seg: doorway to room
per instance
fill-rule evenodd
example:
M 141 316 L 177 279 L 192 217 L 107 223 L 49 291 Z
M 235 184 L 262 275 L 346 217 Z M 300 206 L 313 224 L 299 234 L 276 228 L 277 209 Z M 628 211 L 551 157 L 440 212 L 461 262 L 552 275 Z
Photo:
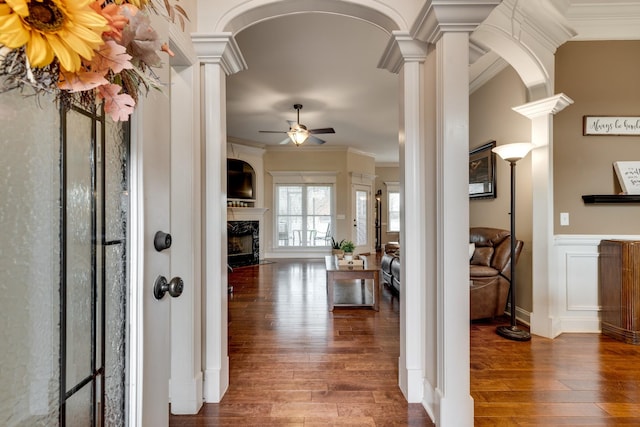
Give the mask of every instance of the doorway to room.
M 368 251 L 372 244 L 374 226 L 372 212 L 373 208 L 372 185 L 359 185 L 364 182 L 364 177 L 349 177 L 347 181 L 336 186 L 336 190 L 343 192 L 344 196 L 339 203 L 346 203 L 346 207 L 341 205 L 339 213 L 346 213 L 342 218 L 334 219 L 336 224 L 318 226 L 318 224 L 312 224 L 310 220 L 301 221 L 297 224 L 292 224 L 292 220 L 288 221 L 283 217 L 281 221 L 274 221 L 275 216 L 281 214 L 272 199 L 276 196 L 266 198 L 274 203 L 270 206 L 264 205 L 270 209 L 265 219 L 272 222 L 265 231 L 269 237 L 273 235 L 273 245 L 278 247 L 293 246 L 328 246 L 331 236 L 343 238 L 357 242 L 360 252 Z M 251 67 L 247 70 L 242 70 L 236 75 L 226 76 L 227 132 L 232 127 L 233 123 L 238 122 L 238 117 L 232 117 L 230 113 L 232 105 L 237 105 L 238 99 L 237 89 L 233 85 L 238 85 L 243 73 L 260 73 L 260 68 L 253 57 L 246 57 L 247 62 Z M 270 164 L 269 170 L 293 171 L 302 166 L 290 163 L 276 166 L 271 165 L 278 162 L 273 160 L 280 151 L 284 151 L 280 146 L 273 152 L 268 152 Z M 233 34 L 238 43 L 238 50 L 244 54 L 248 41 L 241 36 L 243 32 L 263 23 L 262 19 L 254 25 L 248 26 L 237 34 Z M 306 96 L 304 103 L 311 118 L 314 111 L 322 108 L 331 109 L 331 105 L 314 106 L 312 93 L 305 94 L 301 96 Z M 385 34 L 382 43 L 376 47 L 376 61 L 383 54 L 390 35 L 379 27 L 375 30 Z M 354 21 L 353 16 L 342 15 L 341 20 L 334 16 L 326 15 L 332 25 L 324 25 L 325 29 L 330 27 L 335 28 L 335 22 L 349 23 Z M 375 70 L 375 61 L 371 66 L 375 71 L 391 78 L 395 81 L 394 93 L 397 97 L 397 84 L 398 76 L 383 70 Z M 278 52 L 272 52 L 263 48 L 259 49 L 253 48 L 259 51 L 262 57 L 278 57 Z M 229 147 L 239 144 L 239 135 L 229 133 L 226 138 L 233 141 Z M 228 248 L 230 243 L 237 240 L 229 234 L 229 228 L 227 228 L 227 235 L 222 244 Z M 257 189 L 267 195 L 274 194 L 277 190 L 270 187 L 266 187 Z M 349 67 L 348 62 L 341 62 L 330 66 L 334 67 Z M 255 108 L 262 108 L 266 105 L 273 104 L 269 99 L 265 99 L 266 104 L 261 103 Z M 331 149 L 331 140 L 318 149 L 320 152 L 324 147 Z M 385 101 L 395 106 L 399 104 L 385 96 Z M 397 123 L 397 110 L 393 116 L 393 123 Z M 236 154 L 232 148 L 227 148 L 232 152 L 225 157 Z M 296 14 L 296 18 L 303 18 L 305 14 Z M 285 105 L 285 101 L 277 101 L 277 105 Z M 365 88 L 364 92 L 371 92 L 372 88 Z M 284 26 L 284 17 L 278 18 Z M 283 83 L 274 81 L 272 85 L 279 85 Z M 241 122 L 246 122 L 246 116 L 242 116 Z M 263 241 L 268 244 L 272 239 L 268 238 Z M 360 40 L 360 44 L 365 43 L 371 40 Z M 331 230 L 332 234 L 330 235 L 324 230 Z M 233 207 L 227 212 L 238 210 Z M 322 14 L 316 14 L 315 16 L 323 18 Z M 318 229 L 324 234 L 320 237 Z M 308 232 L 312 229 L 315 235 Z M 324 27 L 318 23 L 317 27 Z M 353 181 L 358 182 L 352 186 Z M 371 23 L 366 24 L 371 28 Z M 311 92 L 311 87 L 306 88 Z M 305 150 L 306 146 L 299 149 Z M 301 22 L 307 22 L 306 18 Z M 257 137 L 257 131 L 253 138 Z M 326 253 L 330 253 L 328 247 Z M 353 88 L 357 91 L 362 89 Z M 287 100 L 286 105 L 291 103 Z M 248 134 L 247 138 L 253 137 Z M 295 25 L 302 25 L 296 22 Z M 277 106 L 273 106 L 274 111 Z M 400 148 L 396 147 L 397 152 Z

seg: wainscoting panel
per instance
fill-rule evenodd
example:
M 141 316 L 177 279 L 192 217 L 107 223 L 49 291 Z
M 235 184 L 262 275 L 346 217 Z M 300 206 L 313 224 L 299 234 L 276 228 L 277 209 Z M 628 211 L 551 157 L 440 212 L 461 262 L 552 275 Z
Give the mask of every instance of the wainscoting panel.
M 600 332 L 600 311 L 598 273 L 598 246 L 603 239 L 611 239 L 636 240 L 639 236 L 583 235 L 555 235 L 555 239 L 553 258 L 556 265 L 556 277 L 552 278 L 555 284 L 555 291 L 550 293 L 551 297 L 552 312 L 562 332 L 575 332 L 596 333 Z
M 566 281 L 567 285 L 566 300 L 566 311 L 582 311 L 586 310 L 592 312 L 601 310 L 598 301 L 598 253 L 592 253 L 568 252 L 565 254 L 566 264 Z

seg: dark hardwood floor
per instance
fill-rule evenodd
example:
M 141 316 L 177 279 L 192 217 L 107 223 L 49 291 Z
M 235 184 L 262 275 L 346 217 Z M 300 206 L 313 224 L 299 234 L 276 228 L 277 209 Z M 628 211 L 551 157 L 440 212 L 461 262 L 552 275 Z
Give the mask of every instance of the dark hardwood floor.
M 205 404 L 198 415 L 170 416 L 170 427 L 208 426 L 434 426 L 420 404 L 407 404 L 397 385 L 399 346 L 398 298 L 384 287 L 379 312 L 363 308 L 336 308 L 333 313 L 327 312 L 324 260 L 278 260 L 272 263 L 234 269 L 228 278 L 234 289 L 229 301 L 229 332 L 230 386 L 220 404 Z M 509 323 L 506 319 L 471 323 L 471 393 L 475 403 L 475 426 L 595 426 L 640 425 L 640 347 L 621 343 L 597 334 L 565 334 L 553 340 L 536 337 L 525 343 L 509 341 L 495 335 L 495 325 Z

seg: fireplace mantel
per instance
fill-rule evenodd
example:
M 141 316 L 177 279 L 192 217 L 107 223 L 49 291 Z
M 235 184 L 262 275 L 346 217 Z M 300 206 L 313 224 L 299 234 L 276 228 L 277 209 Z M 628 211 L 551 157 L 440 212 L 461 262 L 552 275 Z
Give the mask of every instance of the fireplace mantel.
M 245 207 L 227 207 L 227 213 L 234 215 L 262 215 L 268 210 L 267 208 Z M 231 215 L 227 217 L 231 220 Z

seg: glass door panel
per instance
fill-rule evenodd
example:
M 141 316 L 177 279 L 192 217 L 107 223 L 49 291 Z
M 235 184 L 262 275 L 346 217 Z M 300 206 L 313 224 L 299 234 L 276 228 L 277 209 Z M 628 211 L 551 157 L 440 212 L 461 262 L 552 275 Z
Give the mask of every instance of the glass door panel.
M 94 270 L 95 254 L 93 241 L 95 221 L 92 211 L 94 210 L 93 189 L 93 177 L 91 165 L 92 156 L 93 124 L 90 118 L 74 111 L 70 111 L 67 116 L 67 123 L 73 123 L 73 126 L 67 126 L 65 153 L 66 194 L 65 201 L 66 220 L 65 273 L 66 279 L 63 304 L 66 344 L 64 349 L 65 371 L 65 391 L 68 393 L 86 379 L 91 377 L 93 370 L 93 328 L 95 315 L 94 308 L 95 298 L 94 291 L 95 279 Z
M 128 126 L 124 124 L 115 124 L 107 119 L 103 154 L 104 162 L 104 229 L 102 233 L 104 250 L 102 254 L 104 292 L 105 328 L 105 374 L 104 417 L 106 426 L 125 425 L 125 420 L 126 336 L 126 306 L 127 276 L 126 267 L 127 251 L 126 240 L 128 223 L 129 203 L 128 172 L 127 167 L 129 155 L 128 144 Z
M 41 95 L 37 100 L 18 91 L 0 93 L 0 199 L 0 235 L 6 244 L 0 245 L 0 270 L 3 275 L 1 286 L 3 293 L 0 302 L 0 346 L 0 426 L 54 426 L 58 424 L 59 412 L 59 336 L 60 228 L 60 117 L 58 108 L 47 107 L 56 105 L 52 96 Z
M 77 109 L 60 109 L 53 98 L 40 94 L 37 100 L 15 91 L 0 93 L 0 146 L 4 150 L 0 160 L 0 234 L 11 244 L 0 247 L 0 270 L 9 289 L 0 300 L 0 341 L 3 347 L 0 358 L 0 426 L 79 426 L 126 425 L 125 390 L 127 375 L 125 360 L 127 330 L 125 314 L 127 289 L 126 272 L 127 247 L 129 130 L 125 125 L 105 122 L 104 116 Z
M 65 374 L 62 379 L 65 392 L 61 397 L 61 425 L 86 425 L 91 426 L 126 425 L 125 391 L 126 377 L 126 299 L 127 291 L 126 258 L 128 215 L 128 126 L 112 123 L 102 114 L 72 108 L 64 112 L 63 129 L 64 219 L 63 225 L 65 254 L 63 258 L 61 326 L 64 332 L 61 345 L 65 349 L 60 358 Z
M 364 252 L 368 251 L 369 242 L 370 210 L 370 188 L 362 185 L 354 185 L 353 198 L 354 203 L 353 208 L 354 217 L 353 222 L 353 240 L 356 246 L 356 252 Z

